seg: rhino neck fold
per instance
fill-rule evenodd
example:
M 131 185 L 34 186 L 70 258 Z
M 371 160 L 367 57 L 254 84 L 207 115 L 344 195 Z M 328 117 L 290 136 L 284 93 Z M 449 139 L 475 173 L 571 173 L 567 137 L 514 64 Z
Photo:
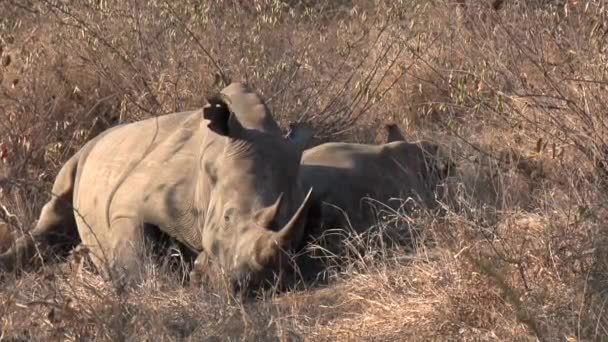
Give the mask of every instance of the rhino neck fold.
M 213 192 L 213 186 L 211 178 L 218 176 L 216 175 L 210 175 L 205 164 L 205 155 L 218 155 L 227 141 L 227 138 L 221 137 L 210 131 L 207 131 L 202 140 L 200 152 L 198 159 L 197 177 L 194 192 L 194 200 L 199 214 L 195 223 L 195 229 L 199 230 L 201 241 L 199 241 L 201 246 L 204 246 L 206 231 L 211 217 L 214 204 L 211 200 L 211 196 Z

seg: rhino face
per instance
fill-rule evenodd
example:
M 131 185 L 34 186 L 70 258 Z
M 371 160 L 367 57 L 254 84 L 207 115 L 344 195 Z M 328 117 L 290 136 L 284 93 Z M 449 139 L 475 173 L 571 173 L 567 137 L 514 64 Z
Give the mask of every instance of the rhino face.
M 211 193 L 203 230 L 203 249 L 211 261 L 215 263 L 238 285 L 256 286 L 266 280 L 270 280 L 288 265 L 287 252 L 301 240 L 312 190 L 305 194 L 299 182 L 298 174 L 301 155 L 301 148 L 281 135 L 277 125 L 269 119 L 269 115 L 256 97 L 246 92 L 246 101 L 252 102 L 249 107 L 239 103 L 230 108 L 230 100 L 242 100 L 237 93 L 228 99 L 211 99 L 204 111 L 205 118 L 209 120 L 209 128 L 220 136 L 220 141 L 205 145 L 209 151 L 215 149 L 216 153 L 203 153 L 201 160 L 201 169 L 207 177 L 201 177 L 203 189 L 207 184 Z M 234 112 L 232 108 L 239 108 L 240 112 Z
M 436 186 L 441 183 L 455 171 L 455 164 L 449 157 L 445 155 L 445 151 L 438 145 L 427 141 L 419 141 L 413 143 L 397 142 L 387 144 L 392 147 L 399 159 L 402 159 L 402 164 L 411 166 L 411 170 L 415 170 L 419 177 L 420 185 L 428 191 L 436 191 Z
M 234 141 L 229 145 L 223 158 L 207 164 L 207 168 L 217 173 L 217 181 L 214 191 L 216 195 L 215 218 L 205 226 L 216 227 L 214 234 L 206 240 L 212 244 L 204 244 L 209 254 L 217 260 L 222 268 L 236 281 L 246 280 L 253 286 L 280 271 L 287 265 L 286 252 L 301 240 L 311 191 L 305 196 L 298 182 L 299 159 L 291 153 L 288 142 L 280 141 L 276 144 L 271 140 L 260 139 L 266 143 L 262 147 L 241 141 Z
M 456 166 L 452 159 L 445 155 L 444 150 L 434 143 L 424 141 L 419 143 L 418 144 L 422 152 L 425 173 L 428 180 L 439 181 L 443 181 L 455 171 Z
M 398 126 L 393 123 L 383 125 L 386 132 L 386 143 L 393 145 L 397 148 L 403 150 L 399 153 L 405 156 L 410 156 L 409 162 L 415 162 L 418 170 L 420 170 L 424 181 L 429 184 L 433 184 L 442 181 L 449 176 L 455 171 L 456 166 L 452 159 L 448 157 L 438 145 L 427 141 L 421 141 L 414 143 L 409 143 L 405 136 Z

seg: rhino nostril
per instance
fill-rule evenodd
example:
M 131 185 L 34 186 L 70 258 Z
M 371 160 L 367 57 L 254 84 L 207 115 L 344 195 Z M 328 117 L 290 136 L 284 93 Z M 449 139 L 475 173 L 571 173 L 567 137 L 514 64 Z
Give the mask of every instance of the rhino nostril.
M 232 287 L 235 292 L 241 292 L 245 290 L 250 287 L 252 283 L 252 279 L 250 274 L 245 274 L 247 275 L 241 275 L 236 277 L 232 282 Z
M 257 294 L 257 288 L 255 283 L 251 281 L 249 277 L 246 277 L 233 281 L 232 286 L 232 294 L 236 297 L 246 298 L 255 297 Z
M 234 280 L 232 283 L 232 291 L 234 296 L 238 295 L 241 291 L 242 287 L 241 286 L 241 282 L 238 280 Z

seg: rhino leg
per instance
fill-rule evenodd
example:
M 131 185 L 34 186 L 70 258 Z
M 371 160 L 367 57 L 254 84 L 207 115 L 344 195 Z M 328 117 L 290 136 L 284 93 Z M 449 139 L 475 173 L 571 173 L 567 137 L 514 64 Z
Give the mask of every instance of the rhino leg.
M 110 230 L 112 234 L 110 238 L 107 254 L 110 258 L 108 266 L 113 279 L 124 283 L 128 285 L 139 283 L 144 280 L 144 270 L 143 266 L 144 254 L 144 230 L 141 221 L 135 218 L 122 217 L 111 220 Z M 99 270 L 104 269 L 103 265 L 98 264 L 103 260 L 97 259 L 96 265 Z
M 59 171 L 52 189 L 52 197 L 43 207 L 36 226 L 27 234 L 19 238 L 11 248 L 0 256 L 0 270 L 11 271 L 24 266 L 40 266 L 40 264 L 32 261 L 41 259 L 33 259 L 39 251 L 44 258 L 56 253 L 64 253 L 74 247 L 79 241 L 73 207 L 73 196 L 79 153 L 75 153 Z

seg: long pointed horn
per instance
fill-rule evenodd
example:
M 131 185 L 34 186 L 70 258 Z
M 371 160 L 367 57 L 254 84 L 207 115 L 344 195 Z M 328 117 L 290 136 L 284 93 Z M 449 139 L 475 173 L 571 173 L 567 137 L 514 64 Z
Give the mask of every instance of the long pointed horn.
M 304 226 L 302 223 L 302 219 L 304 219 L 304 215 L 307 211 L 309 207 L 312 202 L 311 197 L 313 190 L 312 186 L 308 192 L 299 208 L 296 211 L 290 220 L 278 233 L 279 240 L 282 244 L 291 242 L 299 236 Z

